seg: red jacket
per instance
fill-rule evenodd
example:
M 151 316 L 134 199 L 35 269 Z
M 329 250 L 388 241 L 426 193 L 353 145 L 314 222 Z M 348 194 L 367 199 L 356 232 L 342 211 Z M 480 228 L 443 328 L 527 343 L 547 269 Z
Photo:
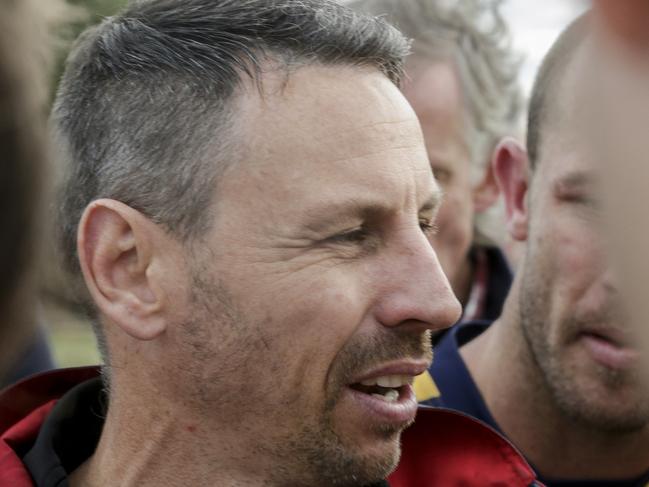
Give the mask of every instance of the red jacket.
M 519 452 L 503 437 L 487 426 L 467 416 L 449 410 L 421 408 L 415 424 L 404 432 L 402 440 L 402 455 L 399 467 L 388 479 L 391 487 L 428 487 L 432 486 L 529 487 L 535 485 L 535 474 Z M 25 451 L 34 441 L 42 423 L 58 399 L 73 386 L 98 375 L 98 367 L 86 367 L 58 370 L 33 377 L 17 384 L 0 393 L 0 487 L 32 487 L 33 483 L 17 452 Z

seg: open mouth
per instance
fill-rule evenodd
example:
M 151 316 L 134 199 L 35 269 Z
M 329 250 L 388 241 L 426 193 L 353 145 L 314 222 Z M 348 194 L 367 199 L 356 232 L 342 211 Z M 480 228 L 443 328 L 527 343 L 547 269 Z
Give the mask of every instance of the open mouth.
M 404 396 L 410 386 L 414 380 L 412 376 L 398 375 L 388 375 L 365 380 L 351 385 L 352 389 L 382 400 L 388 403 L 394 403 L 399 401 L 399 398 Z
M 415 419 L 418 407 L 417 400 L 412 386 L 415 377 L 425 371 L 430 361 L 419 360 L 421 361 L 403 361 L 399 363 L 384 364 L 383 366 L 356 378 L 356 382 L 348 384 L 346 398 L 348 404 L 361 415 L 364 424 L 381 425 L 382 428 L 389 425 L 397 430 L 406 426 Z

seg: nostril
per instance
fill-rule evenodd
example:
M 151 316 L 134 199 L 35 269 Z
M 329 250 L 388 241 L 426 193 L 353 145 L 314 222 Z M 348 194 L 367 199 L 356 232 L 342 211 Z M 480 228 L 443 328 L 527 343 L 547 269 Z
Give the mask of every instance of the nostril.
M 453 302 L 451 314 L 450 325 L 451 326 L 457 322 L 461 318 L 463 310 L 460 302 L 453 293 L 452 298 Z

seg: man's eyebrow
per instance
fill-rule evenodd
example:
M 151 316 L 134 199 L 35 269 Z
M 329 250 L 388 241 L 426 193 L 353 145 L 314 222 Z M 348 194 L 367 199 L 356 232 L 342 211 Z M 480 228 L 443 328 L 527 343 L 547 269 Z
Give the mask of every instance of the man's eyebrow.
M 350 219 L 359 219 L 363 220 L 387 213 L 391 210 L 390 206 L 384 202 L 376 200 L 372 200 L 360 197 L 353 197 L 348 199 L 335 201 L 318 207 L 308 213 L 308 221 L 305 226 L 309 231 L 320 232 L 326 230 L 339 223 L 347 224 Z
M 577 188 L 590 186 L 596 183 L 596 178 L 591 172 L 587 171 L 573 171 L 568 173 L 557 178 L 555 184 L 560 187 L 567 188 Z
M 378 216 L 387 214 L 395 210 L 392 206 L 381 200 L 369 199 L 361 197 L 353 197 L 348 199 L 336 201 L 322 206 L 309 212 L 308 221 L 305 226 L 309 231 L 318 232 L 322 232 L 339 223 L 346 224 L 352 219 L 367 220 Z M 441 204 L 443 198 L 442 189 L 436 188 L 423 203 L 418 210 L 419 213 L 424 212 L 436 211 Z
M 442 203 L 444 195 L 443 194 L 443 190 L 440 188 L 436 188 L 420 207 L 418 212 L 436 211 Z

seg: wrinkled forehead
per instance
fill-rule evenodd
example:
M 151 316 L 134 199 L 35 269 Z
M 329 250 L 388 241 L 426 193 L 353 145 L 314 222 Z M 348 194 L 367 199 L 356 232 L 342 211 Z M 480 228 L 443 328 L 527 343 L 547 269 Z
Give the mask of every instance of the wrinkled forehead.
M 247 146 L 246 163 L 263 172 L 267 183 L 294 178 L 297 184 L 305 184 L 304 175 L 309 175 L 309 185 L 316 179 L 322 191 L 326 191 L 325 182 L 344 187 L 358 186 L 357 191 L 368 190 L 391 192 L 400 191 L 403 199 L 428 190 L 435 184 L 428 164 L 419 123 L 412 109 L 396 86 L 376 69 L 350 66 L 308 66 L 299 68 L 288 75 L 282 72 L 264 74 L 261 96 L 250 91 L 242 99 L 241 115 L 245 133 L 244 139 Z

